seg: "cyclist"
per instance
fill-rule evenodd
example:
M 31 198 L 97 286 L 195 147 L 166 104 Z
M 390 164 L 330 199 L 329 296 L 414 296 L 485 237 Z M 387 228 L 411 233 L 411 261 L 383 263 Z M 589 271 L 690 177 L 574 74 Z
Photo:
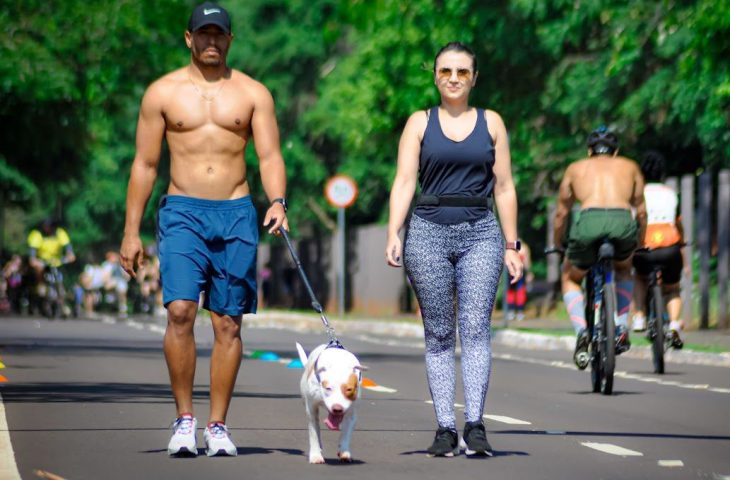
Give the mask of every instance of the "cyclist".
M 46 288 L 43 282 L 43 272 L 47 266 L 57 268 L 64 264 L 76 261 L 69 235 L 64 229 L 58 226 L 54 220 L 47 218 L 42 221 L 39 228 L 31 230 L 27 240 L 29 248 L 29 263 L 35 273 L 38 284 L 39 296 L 44 296 L 40 293 Z M 60 299 L 65 295 L 61 272 L 58 272 L 58 284 Z
M 621 354 L 630 348 L 627 323 L 633 288 L 631 273 L 632 263 L 631 258 L 639 239 L 643 239 L 646 223 L 646 215 L 643 195 L 644 181 L 638 165 L 632 160 L 618 155 L 618 140 L 615 134 L 603 126 L 591 132 L 587 139 L 588 157 L 571 163 L 566 170 L 560 186 L 554 224 L 554 236 L 555 246 L 561 249 L 567 228 L 569 214 L 574 203 L 580 202 L 580 211 L 570 230 L 561 278 L 564 303 L 577 335 L 574 360 L 579 369 L 585 369 L 588 364 L 587 351 L 590 343 L 585 316 L 585 301 L 581 283 L 591 266 L 596 263 L 598 250 L 603 240 L 610 240 L 615 248 L 614 265 L 616 273 L 617 312 L 616 325 L 616 353 Z
M 681 244 L 683 240 L 683 231 L 681 221 L 677 211 L 678 199 L 676 191 L 663 183 L 665 179 L 665 159 L 659 152 L 650 151 L 645 154 L 641 168 L 646 183 L 644 192 L 647 214 L 647 228 L 643 244 L 648 250 L 637 251 L 633 260 L 636 273 L 635 280 L 635 312 L 633 320 L 633 331 L 644 331 L 646 327 L 645 305 L 647 285 L 647 277 L 651 272 L 654 265 L 660 266 L 662 283 L 662 295 L 667 305 L 667 311 L 670 321 L 670 334 L 672 346 L 679 349 L 684 345 L 678 333 L 682 326 L 679 319 L 681 310 L 680 281 L 683 264 Z

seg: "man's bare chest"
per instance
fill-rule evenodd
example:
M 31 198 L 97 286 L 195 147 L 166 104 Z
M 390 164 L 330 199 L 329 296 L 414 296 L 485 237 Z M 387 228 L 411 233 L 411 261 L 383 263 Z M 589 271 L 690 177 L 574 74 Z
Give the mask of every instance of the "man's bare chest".
M 187 95 L 183 98 L 169 103 L 166 107 L 164 113 L 166 128 L 170 131 L 180 132 L 191 131 L 209 127 L 216 127 L 239 133 L 249 131 L 253 112 L 253 104 L 245 98 L 238 98 L 232 95 L 219 96 L 209 100 L 193 92 L 193 95 Z

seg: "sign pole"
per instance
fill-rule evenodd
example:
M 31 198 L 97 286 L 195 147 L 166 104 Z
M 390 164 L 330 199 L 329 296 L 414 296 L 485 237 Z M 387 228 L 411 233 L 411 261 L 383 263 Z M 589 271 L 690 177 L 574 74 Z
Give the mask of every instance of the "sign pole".
M 346 246 L 345 217 L 345 209 L 353 205 L 358 195 L 358 190 L 357 185 L 353 179 L 345 175 L 335 175 L 329 179 L 325 187 L 325 196 L 328 201 L 333 207 L 337 208 L 337 234 L 339 238 L 336 240 L 337 244 L 337 248 L 333 248 L 333 252 L 339 249 L 339 258 L 335 263 L 338 267 L 338 271 L 336 275 L 338 312 L 341 318 L 345 314 L 347 261 Z
M 338 280 L 338 308 L 340 317 L 343 317 L 345 312 L 345 277 L 347 269 L 346 266 L 346 244 L 345 221 L 345 208 L 341 207 L 338 210 L 338 221 L 339 243 L 340 256 Z

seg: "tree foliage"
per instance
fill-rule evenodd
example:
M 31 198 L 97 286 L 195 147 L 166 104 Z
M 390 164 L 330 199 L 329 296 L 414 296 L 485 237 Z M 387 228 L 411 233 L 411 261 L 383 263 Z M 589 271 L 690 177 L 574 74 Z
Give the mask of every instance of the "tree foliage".
M 730 0 L 496 0 L 230 0 L 224 3 L 232 14 L 235 37 L 228 63 L 262 81 L 274 94 L 288 172 L 292 225 L 322 229 L 322 216 L 334 216 L 321 194 L 326 179 L 337 172 L 351 175 L 360 185 L 360 199 L 348 213 L 351 223 L 367 223 L 386 219 L 388 191 L 395 169 L 398 137 L 409 114 L 439 101 L 431 72 L 434 53 L 447 41 L 460 40 L 471 44 L 477 52 L 480 72 L 472 103 L 499 111 L 508 127 L 521 208 L 521 230 L 527 239 L 540 237 L 545 204 L 567 163 L 583 155 L 585 135 L 598 124 L 608 124 L 620 133 L 623 153 L 636 158 L 647 148 L 659 148 L 668 156 L 674 174 L 730 165 Z M 193 1 L 137 2 L 130 0 L 8 0 L 0 5 L 0 120 L 0 182 L 3 205 L 23 209 L 28 224 L 49 213 L 62 217 L 80 248 L 118 244 L 123 224 L 126 183 L 133 154 L 136 118 L 143 89 L 155 78 L 190 61 L 182 37 Z M 254 149 L 248 149 L 249 171 L 257 203 L 265 208 Z M 164 157 L 151 205 L 166 187 L 168 162 Z M 145 215 L 145 232 L 151 240 L 154 230 L 154 205 Z

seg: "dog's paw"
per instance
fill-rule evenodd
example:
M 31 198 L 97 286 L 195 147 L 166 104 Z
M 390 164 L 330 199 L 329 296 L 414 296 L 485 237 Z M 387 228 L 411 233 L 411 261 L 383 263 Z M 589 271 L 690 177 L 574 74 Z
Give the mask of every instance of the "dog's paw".
M 352 461 L 352 457 L 350 452 L 348 451 L 344 451 L 346 452 L 338 452 L 338 456 L 341 462 L 346 463 L 351 463 Z
M 325 464 L 325 462 L 324 457 L 320 454 L 322 453 L 319 453 L 315 454 L 310 454 L 309 457 L 309 463 L 312 464 Z

